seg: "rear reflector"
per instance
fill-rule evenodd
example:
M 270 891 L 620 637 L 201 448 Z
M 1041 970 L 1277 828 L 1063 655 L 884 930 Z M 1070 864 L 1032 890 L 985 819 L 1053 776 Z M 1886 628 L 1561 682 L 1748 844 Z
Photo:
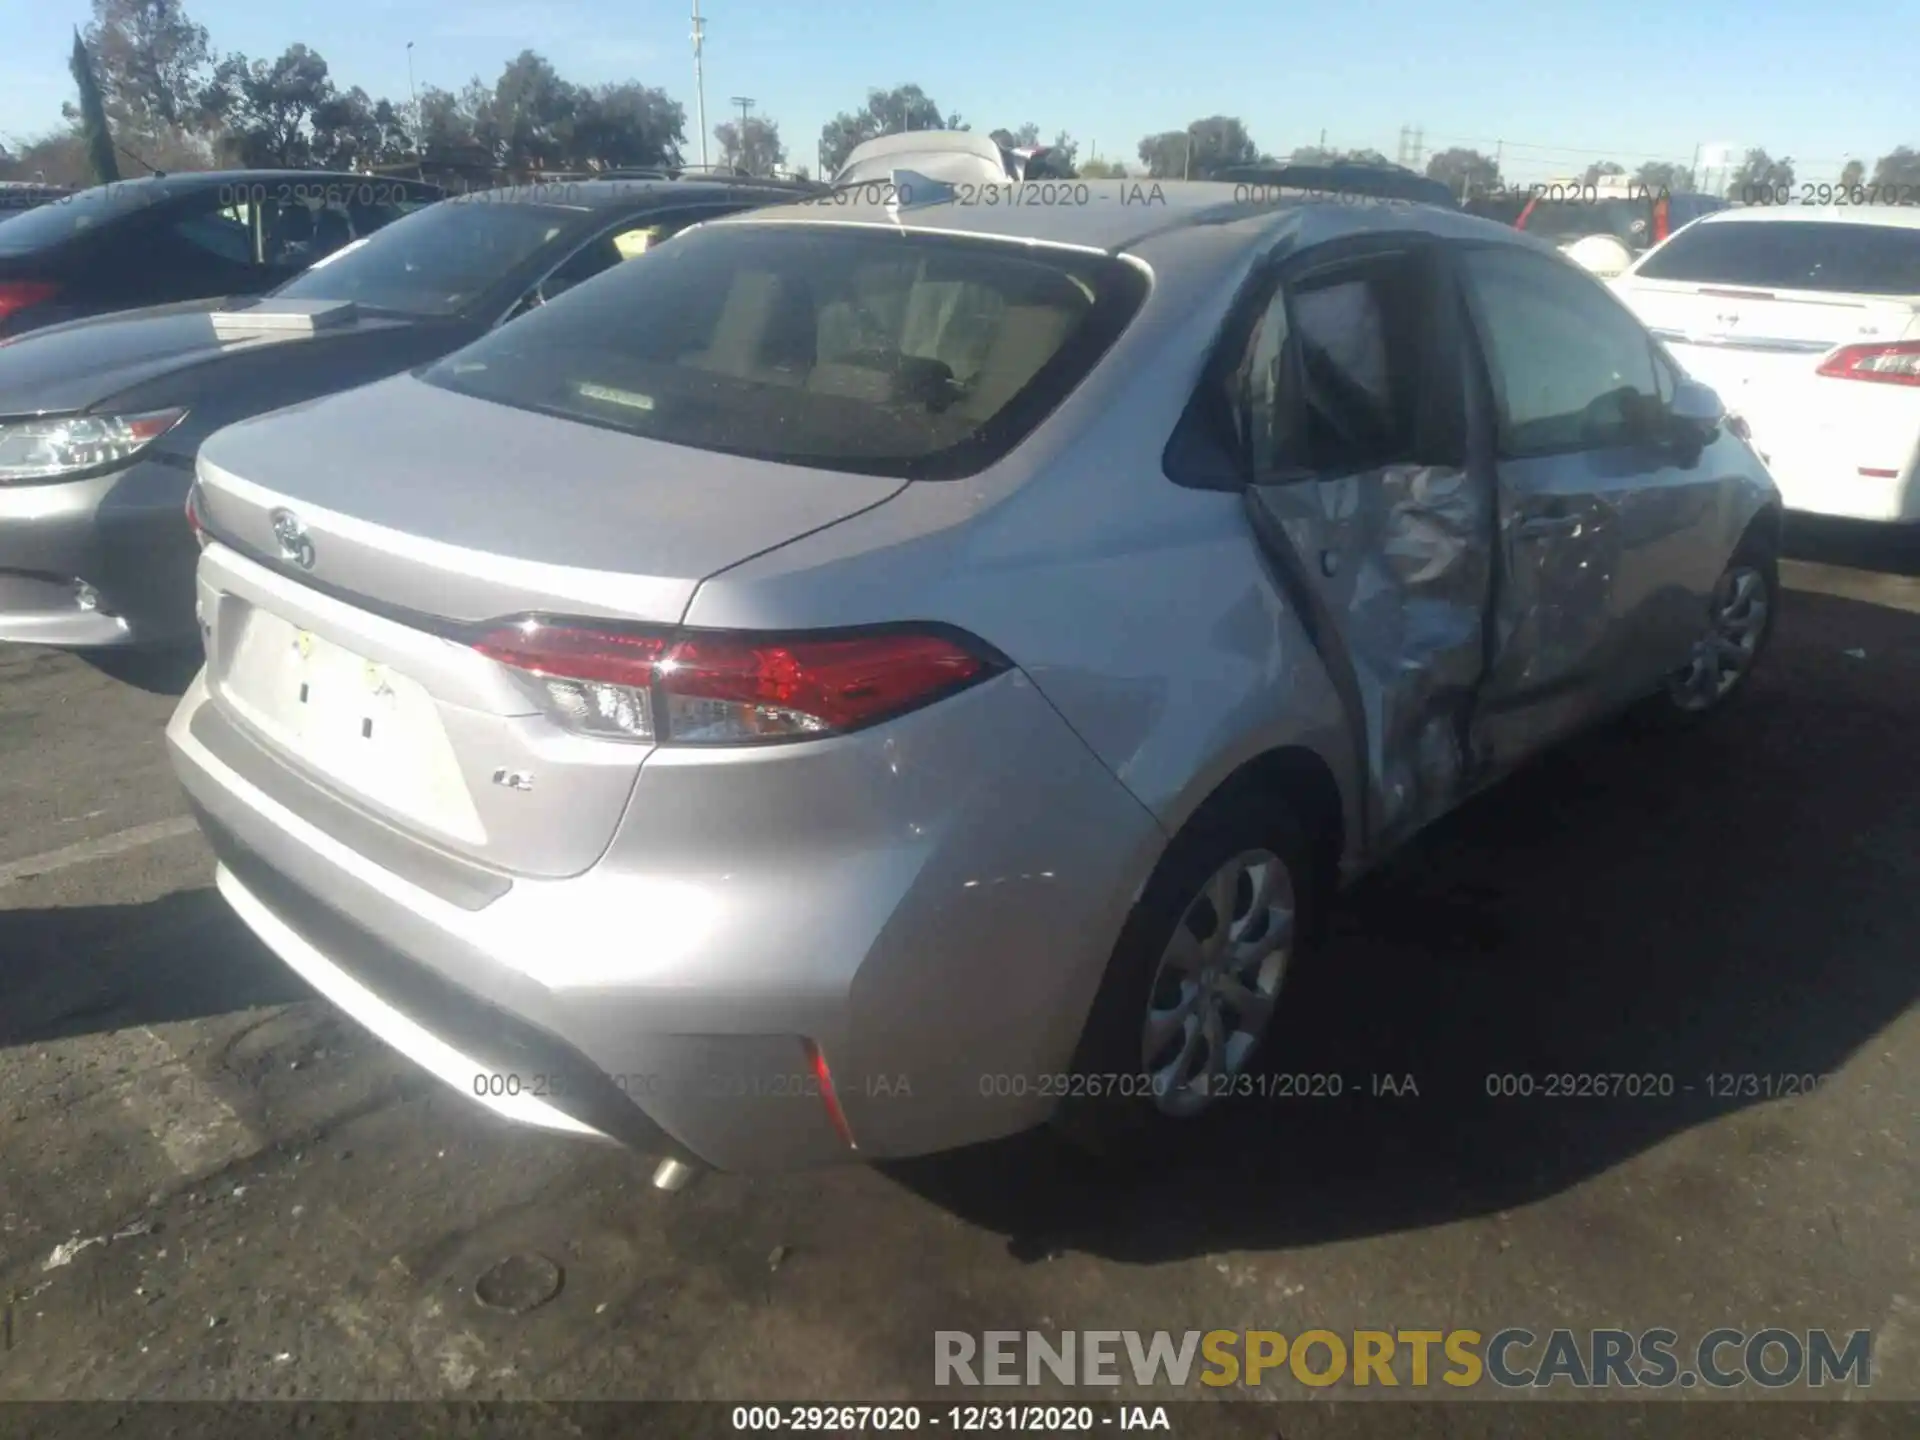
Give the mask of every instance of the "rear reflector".
M 475 642 L 474 649 L 524 674 L 554 719 L 577 732 L 610 738 L 680 744 L 745 744 L 819 737 L 860 729 L 929 703 L 1003 670 L 1007 665 L 970 637 L 931 627 L 772 637 L 715 632 L 672 635 L 621 630 L 587 623 L 527 619 L 497 627 Z
M 804 1044 L 810 1067 L 830 1122 L 843 1142 L 851 1149 L 858 1148 L 834 1087 L 831 1073 L 823 1052 L 815 1042 L 807 1039 Z
M 1920 386 L 1920 340 L 1846 346 L 1833 353 L 1816 371 L 1820 376 L 1908 386 Z
M 210 538 L 201 509 L 201 494 L 199 482 L 195 480 L 189 487 L 184 508 L 185 516 L 199 547 L 204 550 L 210 542 Z

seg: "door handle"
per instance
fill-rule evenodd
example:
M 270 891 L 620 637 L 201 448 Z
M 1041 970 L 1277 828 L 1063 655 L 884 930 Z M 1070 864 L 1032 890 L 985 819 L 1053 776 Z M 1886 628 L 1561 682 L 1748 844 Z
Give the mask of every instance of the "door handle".
M 1583 522 L 1580 515 L 1552 515 L 1531 518 L 1524 521 L 1518 527 L 1519 536 L 1524 539 L 1539 539 L 1572 534 L 1580 528 Z

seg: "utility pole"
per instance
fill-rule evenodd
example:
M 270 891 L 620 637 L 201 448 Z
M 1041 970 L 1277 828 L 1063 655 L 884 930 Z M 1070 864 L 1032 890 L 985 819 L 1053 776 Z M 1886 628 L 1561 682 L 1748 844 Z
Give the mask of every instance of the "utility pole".
M 1694 190 L 1698 190 L 1700 178 L 1699 168 L 1702 146 L 1697 143 L 1693 156 L 1692 164 L 1689 173 L 1689 187 Z
M 704 24 L 699 12 L 699 0 L 693 0 L 692 15 L 692 41 L 696 82 L 696 122 L 699 130 L 701 162 L 703 170 L 708 164 L 708 136 L 705 122 L 703 59 Z
M 414 79 L 413 54 L 415 42 L 410 40 L 406 44 L 406 48 L 412 116 L 413 139 L 413 147 L 417 162 L 422 157 L 422 138 L 420 132 L 420 115 L 418 95 Z
M 1424 126 L 1414 128 L 1412 144 L 1412 159 L 1410 169 L 1420 170 L 1424 152 Z
M 747 160 L 747 127 L 749 112 L 757 102 L 751 97 L 733 96 L 730 102 L 740 108 L 741 118 L 738 139 L 739 154 L 736 161 L 742 169 L 752 170 Z

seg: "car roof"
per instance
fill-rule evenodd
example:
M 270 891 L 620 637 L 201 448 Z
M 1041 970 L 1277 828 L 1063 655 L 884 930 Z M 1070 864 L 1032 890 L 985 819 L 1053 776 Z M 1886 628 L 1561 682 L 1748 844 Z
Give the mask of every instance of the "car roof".
M 1699 225 L 1743 224 L 1797 221 L 1920 229 L 1920 207 L 1889 205 L 1835 206 L 1813 207 L 1793 205 L 1752 205 L 1733 207 L 1712 211 L 1692 223 Z
M 1017 197 L 1009 203 L 987 203 L 986 194 L 964 190 L 941 203 L 888 206 L 886 195 L 901 193 L 883 185 L 863 185 L 796 203 L 729 216 L 718 224 L 800 224 L 877 226 L 912 231 L 965 235 L 1119 253 L 1160 235 L 1204 227 L 1228 227 L 1250 239 L 1293 227 L 1311 244 L 1343 234 L 1386 229 L 1424 231 L 1464 238 L 1497 239 L 1538 248 L 1538 244 L 1507 227 L 1454 210 L 1415 202 L 1317 198 L 1303 191 L 1297 200 L 1280 190 L 1257 186 L 1260 199 L 1248 200 L 1249 187 L 1224 181 L 1121 180 L 1015 182 L 993 189 Z
M 338 170 L 282 169 L 244 169 L 172 172 L 134 177 L 108 183 L 115 189 L 150 187 L 170 190 L 247 183 L 279 182 L 290 183 L 312 182 L 317 179 L 336 181 L 352 180 L 357 183 L 394 182 L 389 178 Z M 443 189 L 433 182 L 405 180 L 400 183 L 432 189 Z
M 502 203 L 552 206 L 586 211 L 636 203 L 651 197 L 668 204 L 700 199 L 775 199 L 820 189 L 783 181 L 730 177 L 722 178 L 654 179 L 605 179 L 538 181 L 466 192 L 450 197 L 450 203 Z

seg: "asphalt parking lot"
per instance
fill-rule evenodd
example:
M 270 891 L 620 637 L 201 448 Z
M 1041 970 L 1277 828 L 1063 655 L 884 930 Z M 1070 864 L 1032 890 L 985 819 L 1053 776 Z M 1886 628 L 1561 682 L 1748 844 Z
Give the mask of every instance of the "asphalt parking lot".
M 1819 533 L 1796 541 L 1787 614 L 1754 692 L 1713 731 L 1670 739 L 1600 732 L 1481 799 L 1343 901 L 1328 952 L 1298 982 L 1273 1043 L 1273 1068 L 1349 1076 L 1341 1098 L 1246 1101 L 1195 1137 L 1192 1152 L 1124 1184 L 1033 1136 L 900 1167 L 752 1181 L 718 1174 L 675 1196 L 652 1191 L 645 1163 L 608 1149 L 517 1131 L 423 1077 L 306 992 L 227 915 L 162 753 L 168 698 L 124 686 L 69 656 L 0 647 L 0 1399 L 539 1397 L 901 1400 L 930 1394 L 934 1330 L 1598 1326 L 1872 1328 L 1877 1398 L 1920 1398 L 1920 986 L 1920 581 L 1908 556 Z M 1488 1075 L 1671 1073 L 1674 1094 L 1641 1099 L 1492 1098 Z

